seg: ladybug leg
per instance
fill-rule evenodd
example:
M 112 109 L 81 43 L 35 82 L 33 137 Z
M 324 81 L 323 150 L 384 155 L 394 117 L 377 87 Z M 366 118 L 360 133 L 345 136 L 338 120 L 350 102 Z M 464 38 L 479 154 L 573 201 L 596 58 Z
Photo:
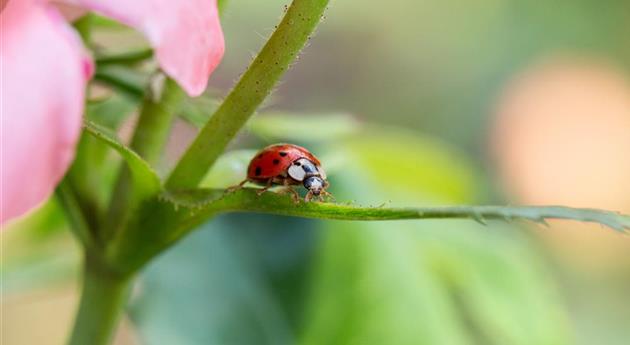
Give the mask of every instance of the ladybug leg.
M 320 200 L 324 201 L 324 199 L 323 197 L 325 196 L 327 200 L 332 200 L 332 202 L 336 202 L 336 201 L 333 195 L 327 191 L 326 190 L 330 185 L 328 181 L 326 179 L 322 190 L 320 196 Z
M 256 193 L 259 197 L 261 195 L 269 189 L 272 185 L 273 179 L 269 179 L 266 184 L 265 187 L 257 191 Z
M 285 179 L 283 182 L 283 186 L 286 188 L 282 191 L 283 194 L 288 192 L 291 193 L 293 201 L 296 203 L 299 203 L 300 199 L 300 197 L 297 191 L 290 185 L 289 184 L 289 179 Z
M 286 188 L 278 192 L 281 194 L 291 193 L 291 196 L 293 200 L 295 203 L 299 203 L 300 201 L 300 197 L 297 191 L 291 186 L 287 186 Z
M 249 179 L 246 179 L 236 185 L 226 188 L 225 193 L 225 194 L 232 193 L 239 190 L 243 188 L 246 183 L 249 182 Z
M 296 204 L 297 204 L 301 201 L 299 193 L 292 187 L 289 187 L 289 190 L 292 194 L 293 199 Z
M 310 202 L 313 196 L 313 195 L 312 191 L 308 191 L 306 195 L 304 200 L 307 202 Z
M 333 195 L 325 190 L 322 190 L 321 194 L 319 195 L 324 196 L 329 200 L 332 200 L 332 202 L 336 202 L 336 200 Z M 324 200 L 323 196 L 321 200 L 324 201 Z

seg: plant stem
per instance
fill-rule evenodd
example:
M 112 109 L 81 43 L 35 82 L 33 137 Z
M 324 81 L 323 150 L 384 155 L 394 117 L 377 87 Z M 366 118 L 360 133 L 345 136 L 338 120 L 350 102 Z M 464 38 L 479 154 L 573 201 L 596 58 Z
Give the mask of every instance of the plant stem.
M 117 325 L 127 299 L 130 284 L 132 280 L 130 276 L 119 276 L 105 270 L 94 259 L 85 258 L 84 273 L 80 304 L 68 345 L 102 345 L 109 344 L 116 330 Z
M 130 147 L 151 165 L 157 164 L 169 133 L 170 127 L 176 110 L 180 102 L 183 98 L 183 92 L 176 82 L 169 78 L 167 78 L 164 83 L 163 89 L 160 95 L 155 95 L 150 92 L 148 92 L 144 100 L 139 120 Z
M 151 92 L 146 92 L 138 122 L 130 146 L 134 151 L 152 165 L 156 165 L 167 139 L 175 111 L 183 97 L 183 91 L 172 79 L 166 78 L 160 95 L 155 95 Z M 106 234 L 106 239 L 112 238 L 125 222 L 131 209 L 133 209 L 134 198 L 130 170 L 124 166 L 118 179 L 108 211 L 107 218 L 103 229 L 110 229 L 110 233 Z
M 122 91 L 127 95 L 134 99 L 140 99 L 144 95 L 144 91 L 142 87 L 132 82 L 120 77 L 113 73 L 108 72 L 103 69 L 97 69 L 94 75 L 94 80 L 104 83 L 113 87 L 118 90 Z
M 86 250 L 93 250 L 97 249 L 94 240 L 95 240 L 90 227 L 73 191 L 66 177 L 57 187 L 55 191 L 55 194 L 63 209 L 70 224 L 70 228 Z
M 145 61 L 153 56 L 153 49 L 149 48 L 139 50 L 126 52 L 114 55 L 100 56 L 95 59 L 97 65 L 102 66 L 114 64 L 134 64 Z
M 271 92 L 279 79 L 287 70 L 309 38 L 317 25 L 326 7 L 328 0 L 294 0 L 280 24 L 234 88 L 201 131 L 176 166 L 166 183 L 166 187 L 170 189 L 179 189 L 192 188 L 196 186 L 236 134 L 263 101 Z

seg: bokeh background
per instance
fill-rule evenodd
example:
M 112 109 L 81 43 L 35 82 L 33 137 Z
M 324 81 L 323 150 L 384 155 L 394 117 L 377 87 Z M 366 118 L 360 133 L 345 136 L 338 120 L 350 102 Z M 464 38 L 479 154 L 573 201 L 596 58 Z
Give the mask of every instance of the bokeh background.
M 240 181 L 253 150 L 277 141 L 291 141 L 308 147 L 324 161 L 338 201 L 367 205 L 518 204 L 558 204 L 630 212 L 630 2 L 621 0 L 501 1 L 347 1 L 333 1 L 316 36 L 253 121 L 208 176 L 203 185 L 220 188 Z M 547 227 L 516 223 L 481 225 L 464 221 L 415 221 L 372 223 L 333 222 L 243 214 L 216 217 L 147 267 L 136 287 L 115 344 L 628 344 L 630 330 L 630 238 L 601 227 L 570 222 L 553 222 Z M 52 200 L 2 233 L 2 344 L 63 344 L 77 303 L 79 253 L 56 202 Z M 227 43 L 226 57 L 211 80 L 207 108 L 227 92 L 277 23 L 287 1 L 230 0 L 222 17 Z M 105 25 L 94 35 L 103 50 L 121 51 L 144 44 L 132 31 Z M 164 172 L 195 134 L 194 115 L 178 121 L 162 168 Z M 111 101 L 88 107 L 89 116 L 129 113 L 133 123 L 134 103 L 128 96 L 111 96 Z

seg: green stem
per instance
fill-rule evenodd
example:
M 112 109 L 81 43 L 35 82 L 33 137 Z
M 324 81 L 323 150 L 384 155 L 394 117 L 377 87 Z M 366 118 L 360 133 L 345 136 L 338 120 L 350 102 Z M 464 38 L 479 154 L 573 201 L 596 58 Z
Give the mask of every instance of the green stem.
M 166 78 L 162 91 L 160 95 L 155 95 L 149 92 L 143 103 L 141 112 L 135 132 L 130 147 L 137 153 L 146 160 L 149 164 L 153 165 L 157 164 L 169 133 L 170 128 L 175 112 L 183 98 L 183 92 L 176 82 L 169 78 Z
M 110 55 L 97 57 L 95 61 L 98 66 L 102 66 L 114 64 L 135 64 L 147 60 L 153 56 L 153 49 L 149 48 L 139 50 L 126 52 L 114 55 Z
M 144 91 L 142 87 L 136 83 L 132 82 L 114 74 L 109 72 L 102 69 L 97 69 L 94 75 L 94 80 L 101 82 L 123 92 L 129 96 L 134 99 L 140 99 L 144 95 Z
M 130 276 L 119 276 L 107 271 L 94 260 L 88 258 L 85 262 L 81 298 L 78 311 L 72 333 L 68 342 L 69 345 L 102 345 L 109 344 L 115 332 L 118 321 L 124 309 L 132 279 Z
M 146 93 L 139 119 L 130 145 L 133 150 L 150 164 L 155 166 L 159 161 L 160 155 L 166 142 L 175 111 L 183 97 L 183 90 L 169 77 L 165 82 L 160 95 L 153 95 L 151 91 Z M 118 179 L 103 229 L 109 229 L 110 233 L 106 234 L 106 239 L 111 238 L 126 221 L 131 209 L 135 206 L 130 170 L 125 165 Z M 153 98 L 157 96 L 157 101 Z
M 229 143 L 273 89 L 279 79 L 287 70 L 309 38 L 317 25 L 326 7 L 328 0 L 294 0 L 280 24 L 237 84 L 198 135 L 176 166 L 166 183 L 168 189 L 182 189 L 195 187 L 200 181 Z
M 78 202 L 75 194 L 66 177 L 56 188 L 55 193 L 63 209 L 70 224 L 70 228 L 78 239 L 83 245 L 86 250 L 92 250 L 96 248 L 93 235 L 87 220 Z

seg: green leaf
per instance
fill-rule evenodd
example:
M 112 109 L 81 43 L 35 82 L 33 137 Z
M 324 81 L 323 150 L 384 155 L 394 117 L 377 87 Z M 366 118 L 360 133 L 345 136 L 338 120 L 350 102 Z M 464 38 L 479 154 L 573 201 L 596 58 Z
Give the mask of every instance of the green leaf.
M 176 242 L 205 220 L 217 214 L 232 212 L 252 212 L 320 219 L 371 221 L 419 219 L 467 219 L 482 223 L 492 220 L 510 221 L 519 220 L 529 220 L 543 225 L 547 219 L 567 219 L 599 223 L 619 231 L 630 230 L 630 217 L 613 212 L 591 209 L 578 209 L 558 206 L 550 207 L 539 206 L 519 207 L 487 206 L 419 207 L 396 208 L 376 207 L 364 207 L 341 204 L 310 202 L 295 203 L 290 196 L 271 192 L 265 193 L 259 196 L 256 189 L 245 188 L 239 191 L 226 194 L 224 189 L 200 189 L 185 191 L 163 193 L 159 197 L 144 203 L 129 226 L 134 230 L 128 232 L 123 241 L 112 249 L 111 257 L 121 269 L 138 269 L 152 257 Z
M 200 185 L 203 188 L 225 188 L 236 185 L 246 178 L 246 173 L 249 162 L 254 156 L 256 152 L 255 150 L 234 150 L 226 153 L 219 158 L 208 173 L 204 178 Z
M 450 291 L 461 318 L 466 322 L 477 337 L 483 339 L 485 344 L 555 344 L 570 344 L 570 322 L 561 294 L 550 274 L 545 256 L 527 234 L 520 232 L 505 224 L 492 225 L 489 232 L 478 226 L 471 224 L 461 224 L 456 228 L 446 229 L 440 233 L 433 231 L 430 236 L 417 237 L 417 249 L 429 263 L 430 267 L 436 275 Z M 461 236 L 461 231 L 466 231 L 467 235 Z M 440 229 L 436 223 L 436 230 Z
M 480 231 L 480 227 L 470 223 L 427 221 L 424 222 L 374 223 L 365 224 L 333 222 L 329 224 L 320 251 L 320 259 L 313 281 L 311 301 L 302 344 L 334 343 L 339 344 L 471 344 L 566 344 L 567 322 L 562 310 L 555 303 L 559 300 L 553 293 L 553 284 L 547 279 L 539 256 L 528 249 L 527 239 L 511 229 L 492 227 L 492 232 Z
M 86 114 L 87 112 L 87 117 L 90 121 L 107 128 L 114 130 L 119 127 L 122 122 L 137 109 L 137 103 L 129 99 L 118 94 L 115 93 L 100 102 L 88 104 Z
M 407 224 L 391 224 L 388 229 L 385 224 L 367 224 L 330 222 L 325 228 L 326 232 L 320 250 L 320 257 L 313 280 L 311 302 L 300 344 L 316 344 L 333 342 L 337 344 L 467 344 L 465 332 L 458 326 L 456 313 L 449 301 L 449 293 L 426 267 L 426 263 L 419 257 L 413 232 Z
M 200 189 L 162 194 L 163 198 L 181 210 L 188 209 L 192 211 L 185 218 L 197 218 L 208 212 L 254 212 L 322 219 L 371 221 L 378 220 L 430 219 L 468 219 L 483 224 L 491 220 L 497 220 L 509 222 L 517 220 L 526 220 L 545 225 L 549 219 L 566 219 L 587 222 L 598 223 L 620 232 L 630 230 L 630 216 L 604 210 L 558 206 L 462 206 L 389 208 L 385 207 L 365 207 L 343 204 L 312 202 L 295 203 L 289 196 L 276 193 L 268 193 L 258 196 L 255 189 L 245 187 L 243 190 L 227 194 L 222 190 Z
M 149 196 L 157 194 L 161 190 L 161 185 L 159 177 L 146 161 L 145 161 L 136 153 L 119 141 L 115 134 L 106 128 L 89 121 L 84 122 L 84 130 L 95 138 L 106 144 L 118 152 L 126 162 L 131 172 L 134 183 L 134 190 L 138 199 L 142 199 Z
M 85 214 L 85 218 L 93 224 L 98 222 L 101 213 L 110 198 L 112 180 L 118 168 L 118 164 L 114 164 L 109 155 L 109 145 L 84 131 L 77 146 L 76 157 L 66 178 L 69 182 L 81 209 Z M 115 93 L 96 103 L 88 103 L 86 111 L 86 117 L 89 121 L 108 129 L 116 130 L 120 125 L 136 108 L 136 103 L 124 96 Z
M 397 207 L 364 207 L 348 204 L 314 203 L 295 203 L 286 195 L 268 193 L 258 196 L 255 189 L 246 188 L 229 194 L 220 189 L 202 189 L 166 192 L 144 203 L 130 223 L 129 236 L 110 249 L 108 257 L 120 271 L 135 271 L 211 217 L 228 212 L 265 213 L 306 218 L 352 220 L 387 220 L 420 219 L 424 221 L 380 222 L 333 222 L 325 224 L 324 242 L 313 288 L 314 294 L 308 308 L 302 342 L 308 344 L 332 342 L 342 344 L 360 341 L 367 343 L 467 344 L 473 341 L 491 344 L 514 343 L 564 344 L 566 339 L 565 315 L 548 292 L 553 290 L 544 274 L 544 265 L 528 244 L 528 240 L 510 227 L 491 224 L 491 231 L 480 231 L 481 226 L 475 222 L 437 221 L 429 219 L 468 219 L 484 224 L 494 219 L 504 221 L 520 219 L 542 222 L 548 218 L 564 218 L 598 222 L 620 229 L 630 229 L 629 216 L 604 211 L 558 207 L 522 207 L 474 206 L 401 208 Z M 347 167 L 338 171 L 347 176 L 330 176 L 341 196 L 350 188 L 352 196 L 360 200 L 385 200 L 393 195 L 412 194 L 425 205 L 430 195 L 436 200 L 457 200 L 462 203 L 473 196 L 469 185 L 476 183 L 463 170 L 470 169 L 456 155 L 435 164 L 410 164 L 432 157 L 431 150 L 440 145 L 426 140 L 384 140 L 376 134 L 369 137 L 385 147 L 380 148 L 394 157 L 377 171 L 364 165 L 373 161 L 357 155 L 368 156 L 372 150 L 353 149 L 351 141 L 344 149 Z M 433 176 L 420 169 L 452 169 L 437 187 L 413 183 L 408 189 L 386 188 L 392 177 L 399 178 L 391 185 L 402 184 L 416 176 Z M 234 158 L 242 153 L 241 162 L 247 161 L 244 153 L 235 152 L 224 156 L 228 169 L 215 176 L 216 183 L 232 173 L 236 174 L 240 168 L 229 169 L 229 162 L 240 161 Z M 422 150 L 402 149 L 419 143 L 424 145 Z M 400 174 L 400 162 L 412 172 Z
M 243 237 L 255 234 L 244 227 L 235 227 L 234 222 L 224 218 L 219 218 L 207 224 L 163 255 L 154 260 L 141 277 L 139 291 L 131 301 L 131 318 L 145 344 L 292 344 L 288 321 L 271 290 L 270 284 L 259 259 L 254 255 L 259 247 L 248 247 Z
M 123 66 L 107 66 L 97 69 L 94 76 L 94 80 L 100 82 L 109 86 L 134 100 L 138 100 L 142 98 L 144 94 L 145 84 L 147 83 L 148 77 L 145 73 L 141 73 L 133 69 Z
M 477 176 L 468 157 L 458 150 L 437 138 L 419 135 L 410 131 L 396 128 L 366 126 L 365 130 L 346 139 L 338 149 L 345 157 L 346 167 L 350 167 L 358 176 L 365 175 L 369 178 L 370 189 L 375 189 L 374 193 L 368 193 L 376 196 L 385 194 L 397 203 L 428 199 L 440 203 L 463 203 L 475 200 L 479 184 Z
M 271 113 L 263 113 L 258 115 L 248 122 L 248 128 L 254 133 L 268 141 L 286 140 L 297 142 L 320 142 L 330 140 L 335 140 L 357 132 L 362 127 L 356 118 L 346 113 L 323 113 L 299 114 L 284 112 L 273 112 Z
M 104 55 L 96 57 L 96 62 L 97 66 L 114 65 L 118 64 L 123 65 L 134 65 L 142 62 L 152 57 L 153 55 L 153 50 L 150 48 L 144 48 L 139 50 L 122 52 L 123 53 Z

